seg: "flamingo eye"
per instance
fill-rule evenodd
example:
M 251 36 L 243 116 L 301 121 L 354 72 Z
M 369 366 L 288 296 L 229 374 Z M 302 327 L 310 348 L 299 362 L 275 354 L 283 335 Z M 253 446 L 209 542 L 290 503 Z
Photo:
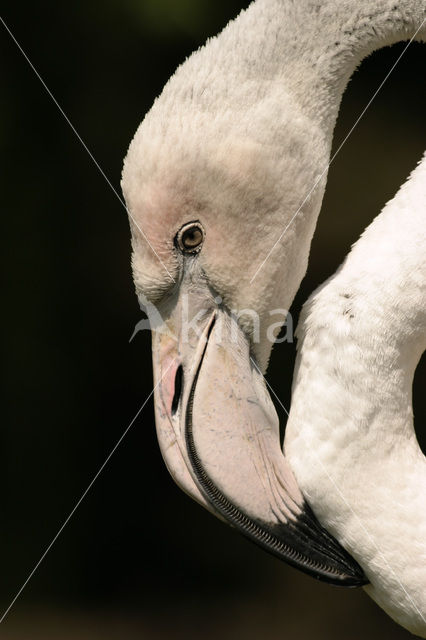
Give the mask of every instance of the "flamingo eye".
M 200 222 L 195 221 L 185 224 L 179 231 L 176 237 L 176 242 L 179 249 L 184 253 L 192 254 L 196 253 L 200 250 L 204 240 L 205 234 L 204 230 Z

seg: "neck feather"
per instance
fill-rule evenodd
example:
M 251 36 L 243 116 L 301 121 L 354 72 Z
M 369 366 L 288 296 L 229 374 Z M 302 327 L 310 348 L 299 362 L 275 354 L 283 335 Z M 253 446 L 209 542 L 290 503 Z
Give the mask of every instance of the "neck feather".
M 426 155 L 395 197 L 366 230 L 354 247 L 339 270 L 314 293 L 305 305 L 299 326 L 299 360 L 295 378 L 295 398 L 312 397 L 312 390 L 318 389 L 318 380 L 323 380 L 322 397 L 313 402 L 318 416 L 330 431 L 341 429 L 342 424 L 356 431 L 358 445 L 369 454 L 361 437 L 370 438 L 379 449 L 385 445 L 400 447 L 402 438 L 416 443 L 413 429 L 411 395 L 412 381 L 417 364 L 426 347 L 426 226 L 424 216 L 426 197 Z M 311 358 L 318 358 L 313 366 Z M 344 413 L 336 420 L 340 410 Z
M 300 486 L 320 520 L 354 556 L 360 562 L 371 582 L 367 591 L 391 616 L 414 633 L 426 637 L 426 599 L 424 566 L 420 561 L 425 552 L 426 526 L 424 499 L 426 488 L 426 459 L 419 448 L 413 427 L 412 384 L 415 367 L 426 346 L 426 222 L 424 213 L 426 200 L 426 155 L 410 178 L 360 238 L 338 272 L 313 294 L 305 306 L 299 326 L 299 354 L 295 373 L 291 411 L 286 429 L 285 450 Z
M 426 9 L 424 3 L 418 0 L 301 0 L 297 2 L 278 0 L 256 0 L 241 17 L 242 24 L 237 28 L 255 42 L 246 43 L 257 56 L 257 65 L 263 65 L 262 78 L 269 74 L 282 77 L 306 114 L 319 121 L 327 135 L 333 130 L 342 96 L 350 77 L 363 58 L 375 50 L 402 40 L 426 40 Z

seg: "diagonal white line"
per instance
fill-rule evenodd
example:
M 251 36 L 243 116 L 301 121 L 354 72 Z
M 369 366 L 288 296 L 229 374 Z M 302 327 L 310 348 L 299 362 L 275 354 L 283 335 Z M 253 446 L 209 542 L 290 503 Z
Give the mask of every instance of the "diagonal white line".
M 415 602 L 399 579 L 397 575 L 378 546 L 362 520 L 357 514 L 352 507 L 337 484 L 324 466 L 318 454 L 313 450 L 314 455 L 322 470 L 326 475 L 336 491 L 337 491 L 342 500 L 354 516 L 366 534 L 370 541 L 374 546 L 397 582 L 423 621 L 426 622 L 424 617 L 417 606 Z M 256 369 L 262 376 L 267 386 L 274 396 L 289 418 L 289 413 L 270 384 L 262 373 L 254 359 L 251 356 L 250 359 Z M 300 435 L 304 438 L 303 434 Z
M 41 556 L 16 594 L 9 605 L 3 613 L 0 619 L 0 624 L 2 623 L 29 582 L 51 549 L 88 493 L 104 469 L 119 446 L 142 411 L 150 399 L 156 389 L 174 362 L 172 362 L 163 374 L 161 378 L 154 387 L 141 406 L 99 469 L 96 473 L 83 493 L 76 503 L 71 511 Z
M 1 22 L 33 71 L 56 106 L 70 127 L 93 162 L 133 222 L 169 276 L 173 282 L 176 282 L 162 260 L 149 241 L 146 235 L 131 214 L 125 203 L 101 167 L 66 114 L 48 87 L 31 61 L 1 16 L 0 17 Z
M 252 283 L 271 255 L 275 248 L 279 243 L 298 214 L 317 186 L 324 176 L 342 148 L 357 126 L 391 74 L 415 38 L 418 33 L 426 22 L 426 18 L 425 18 L 405 47 L 380 84 L 343 140 L 320 175 L 315 182 L 298 208 L 289 221 L 277 240 L 272 247 L 263 261 L 257 269 L 250 281 L 250 285 Z

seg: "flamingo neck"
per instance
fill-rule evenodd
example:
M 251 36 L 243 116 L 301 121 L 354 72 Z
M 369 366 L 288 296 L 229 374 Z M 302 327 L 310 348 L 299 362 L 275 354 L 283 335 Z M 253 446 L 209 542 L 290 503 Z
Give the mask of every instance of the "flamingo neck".
M 414 39 L 421 40 L 426 38 L 426 26 L 420 28 L 426 17 L 424 2 L 408 0 L 393 1 L 385 0 L 362 0 L 351 3 L 347 2 L 304 0 L 293 2 L 278 0 L 256 0 L 231 28 L 248 37 L 247 48 L 257 55 L 257 61 L 248 60 L 253 71 L 257 65 L 262 68 L 257 77 L 265 79 L 272 77 L 282 78 L 304 113 L 320 124 L 326 134 L 331 138 L 343 93 L 350 77 L 362 60 L 376 49 L 404 40 Z
M 198 62 L 203 64 L 203 72 L 208 79 L 216 73 L 209 66 L 222 69 L 219 91 L 202 84 L 197 100 L 201 104 L 210 90 L 216 93 L 218 104 L 232 106 L 233 127 L 236 120 L 244 124 L 242 138 L 251 137 L 262 145 L 278 170 L 274 184 L 281 189 L 279 206 L 265 217 L 270 227 L 264 234 L 264 254 L 267 260 L 254 265 L 250 273 L 250 294 L 240 285 L 246 300 L 253 290 L 254 299 L 258 300 L 260 283 L 264 281 L 274 282 L 273 299 L 285 308 L 289 308 L 306 271 L 310 245 L 321 206 L 327 175 L 333 132 L 343 93 L 350 77 L 362 59 L 376 49 L 403 40 L 426 38 L 426 23 L 419 29 L 426 17 L 426 6 L 419 0 L 360 0 L 356 2 L 329 0 L 256 0 L 237 19 L 229 24 L 221 35 L 201 50 Z M 229 91 L 224 97 L 223 86 Z
M 426 155 L 410 178 L 360 238 L 337 273 L 315 292 L 305 305 L 299 327 L 299 351 L 294 380 L 292 406 L 286 432 L 285 450 L 300 485 L 320 520 L 360 562 L 371 582 L 370 593 L 389 614 L 413 632 L 426 634 L 426 614 L 425 569 L 420 559 L 426 552 L 426 513 L 424 507 L 426 488 L 426 460 L 418 445 L 413 427 L 412 384 L 415 368 L 426 346 L 426 227 L 424 216 L 426 197 Z

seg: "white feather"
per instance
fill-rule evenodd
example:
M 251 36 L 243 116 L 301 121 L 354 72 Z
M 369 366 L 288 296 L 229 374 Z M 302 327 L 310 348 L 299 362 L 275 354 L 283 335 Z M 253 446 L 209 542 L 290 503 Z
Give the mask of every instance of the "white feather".
M 290 417 L 286 428 L 285 451 L 301 488 L 322 523 L 360 563 L 372 584 L 365 589 L 394 619 L 415 633 L 426 637 L 426 460 L 418 445 L 413 427 L 412 384 L 415 368 L 426 346 L 426 160 L 425 156 L 409 179 L 359 239 L 338 271 L 310 297 L 304 307 L 298 329 L 298 352 Z

